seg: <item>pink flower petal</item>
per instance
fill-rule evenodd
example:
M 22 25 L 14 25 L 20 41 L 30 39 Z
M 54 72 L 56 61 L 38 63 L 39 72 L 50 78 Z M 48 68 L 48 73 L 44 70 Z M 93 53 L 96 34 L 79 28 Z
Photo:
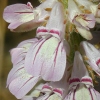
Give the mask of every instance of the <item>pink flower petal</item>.
M 51 12 L 51 14 L 47 24 L 46 27 L 47 28 L 50 30 L 50 33 L 55 33 L 59 35 L 60 37 L 64 37 L 65 31 L 65 25 L 67 24 L 64 24 L 65 17 L 64 14 L 64 9 L 62 4 L 60 3 L 56 3 Z M 59 33 L 58 34 L 58 32 L 59 32 Z M 54 35 L 55 37 L 55 34 Z
M 76 50 L 75 54 L 73 68 L 71 78 L 71 79 L 74 78 L 79 78 L 80 79 L 85 76 L 89 76 L 89 74 L 83 61 L 81 54 L 77 51 Z M 78 73 L 77 74 L 77 72 L 78 72 Z
M 17 32 L 25 32 L 33 30 L 35 28 L 36 28 L 44 23 L 44 20 L 36 21 L 38 20 L 31 20 L 31 21 L 24 23 L 22 23 L 19 27 L 19 24 L 17 28 L 12 27 L 14 28 L 10 28 L 10 25 L 8 28 L 12 30 L 10 31 Z M 15 23 L 15 25 L 16 25 L 16 24 Z
M 26 40 L 22 42 L 15 48 L 11 50 L 10 51 L 12 62 L 14 65 L 24 60 L 27 52 L 28 50 L 31 46 L 33 44 L 38 41 L 35 37 L 34 39 L 32 39 Z
M 7 80 L 7 86 L 15 79 L 24 73 L 25 73 L 24 64 L 25 63 L 20 63 L 18 64 L 14 67 L 12 68 L 8 75 Z
M 84 42 L 80 42 L 82 43 L 80 44 L 82 49 L 82 53 L 86 55 L 87 56 L 89 60 L 87 60 L 87 62 L 94 71 L 99 75 L 100 75 L 100 63 L 99 65 L 100 54 L 99 50 L 98 50 L 91 44 L 85 41 Z
M 10 51 L 11 56 L 11 60 L 13 64 L 16 64 L 24 59 L 25 53 L 22 52 L 24 51 L 23 48 L 15 48 Z
M 46 60 L 45 58 L 46 61 L 45 62 L 43 61 L 41 62 L 44 62 L 42 66 L 42 70 L 41 73 L 44 80 L 55 81 L 61 80 L 61 79 L 63 76 L 66 66 L 66 52 L 63 46 L 63 43 L 61 42 L 59 42 L 57 47 L 55 48 L 54 53 L 51 59 L 50 60 L 48 59 Z M 50 50 L 50 47 L 49 48 Z
M 45 39 L 44 39 L 36 44 L 37 45 L 34 45 L 32 49 L 31 47 L 26 56 L 25 63 L 25 67 L 28 72 L 29 73 L 34 76 L 37 76 L 41 74 L 44 80 L 50 80 L 48 81 L 52 80 L 55 81 L 60 80 L 63 76 L 66 65 L 66 54 L 65 50 L 63 46 L 63 43 L 59 41 L 59 40 L 54 37 L 49 38 Z
M 9 86 L 9 89 L 12 94 L 16 96 L 17 99 L 20 99 L 26 95 L 34 86 L 38 81 L 39 79 L 39 77 L 33 77 L 30 75 L 26 73 L 24 74 L 23 74 L 17 78 L 12 81 Z
M 17 32 L 22 32 L 29 31 L 39 26 L 44 22 L 45 22 L 45 18 L 48 17 L 49 17 L 50 14 L 51 13 L 45 10 L 47 8 L 52 8 L 55 4 L 56 3 L 58 2 L 54 0 L 48 1 L 50 0 L 46 0 L 46 1 L 39 5 L 38 7 L 34 8 L 33 7 L 29 1 L 27 4 L 28 5 L 22 4 L 16 4 L 8 6 L 4 9 L 3 17 L 4 19 L 5 20 L 9 23 L 11 24 L 7 27 L 12 31 Z
M 39 12 L 37 12 L 35 8 L 34 10 L 31 4 L 31 3 L 27 2 L 29 3 L 27 5 L 23 4 L 16 4 L 8 6 L 4 9 L 4 11 L 3 18 L 9 23 L 11 24 L 7 27 L 13 31 L 20 32 L 28 31 L 33 29 L 40 25 L 44 22 L 44 19 L 43 18 L 39 19 Z M 47 14 L 43 13 L 45 14 L 45 17 L 47 17 Z
M 15 5 L 11 5 L 5 8 L 4 11 L 3 17 L 7 22 L 12 23 L 7 27 L 10 29 L 15 29 L 22 24 L 30 21 L 34 19 L 35 19 L 36 13 L 35 11 L 34 13 L 34 9 L 28 5 L 22 4 L 13 4 Z

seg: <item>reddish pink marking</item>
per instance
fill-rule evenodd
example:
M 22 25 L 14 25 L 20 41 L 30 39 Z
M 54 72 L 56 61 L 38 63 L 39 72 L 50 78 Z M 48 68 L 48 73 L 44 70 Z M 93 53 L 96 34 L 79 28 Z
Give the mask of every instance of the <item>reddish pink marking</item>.
M 94 100 L 92 93 L 90 88 L 89 87 L 90 96 L 91 94 L 91 99 Z
M 39 45 L 41 46 L 39 46 L 34 58 L 33 65 L 35 60 L 35 59 L 40 49 L 44 43 L 46 41 L 52 37 L 50 37 L 45 40 L 40 44 L 39 44 L 42 40 L 38 43 L 35 47 Z
M 27 6 L 28 6 L 32 8 L 33 8 L 33 7 L 29 1 L 27 4 Z
M 85 78 L 80 81 L 82 82 L 91 82 L 92 84 L 92 80 L 88 78 Z
M 42 32 L 48 32 L 48 30 L 46 29 L 39 29 L 38 28 L 37 33 Z
M 30 3 L 26 3 L 28 4 L 26 5 L 31 7 Z
M 57 89 L 54 89 L 53 92 L 57 92 L 62 95 L 63 94 L 61 90 Z
M 79 87 L 79 85 L 77 85 L 76 89 L 74 91 L 73 96 L 73 100 L 75 100 L 75 94 L 77 90 Z
M 100 59 L 95 63 L 98 65 L 99 65 L 100 61 Z
M 60 34 L 59 31 L 54 30 L 50 30 L 50 31 L 46 29 L 39 29 L 37 30 L 37 34 L 40 32 L 49 32 L 50 33 L 59 35 Z
M 59 31 L 54 30 L 50 30 L 50 34 L 51 33 L 59 35 L 60 34 Z
M 18 93 L 29 81 L 35 77 L 30 77 L 29 79 L 25 81 L 21 87 L 16 91 L 16 94 L 18 94 Z
M 71 79 L 69 82 L 69 84 L 73 83 L 74 82 L 80 82 L 80 79 L 78 78 L 74 78 L 75 79 Z
M 25 13 L 34 13 L 32 12 L 13 12 L 16 13 L 22 14 Z
M 56 64 L 56 60 L 58 52 L 59 47 L 61 43 L 61 41 L 60 41 L 56 49 L 56 52 L 54 60 L 54 67 Z
M 52 90 L 52 88 L 50 86 L 46 85 L 45 84 L 42 88 L 42 89 L 46 89 L 44 88 Z

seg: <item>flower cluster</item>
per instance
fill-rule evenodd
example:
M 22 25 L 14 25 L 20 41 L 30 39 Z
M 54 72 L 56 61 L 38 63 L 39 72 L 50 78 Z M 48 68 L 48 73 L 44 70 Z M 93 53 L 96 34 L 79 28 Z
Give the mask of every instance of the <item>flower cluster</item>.
M 41 3 L 38 7 L 34 8 L 29 1 L 27 5 L 23 4 L 16 4 L 7 6 L 4 10 L 3 18 L 9 23 L 10 23 L 8 27 L 11 31 L 16 32 L 22 32 L 29 31 L 36 28 L 36 34 L 35 38 L 23 41 L 17 47 L 10 50 L 11 58 L 12 64 L 13 62 L 13 67 L 8 75 L 7 82 L 7 86 L 12 94 L 18 99 L 25 100 L 99 100 L 100 96 L 100 93 L 94 89 L 94 82 L 95 78 L 92 76 L 99 75 L 100 77 L 100 50 L 85 40 L 91 40 L 93 37 L 90 31 L 90 29 L 95 27 L 95 22 L 99 22 L 100 12 L 99 8 L 100 4 L 99 5 L 99 0 L 40 0 Z

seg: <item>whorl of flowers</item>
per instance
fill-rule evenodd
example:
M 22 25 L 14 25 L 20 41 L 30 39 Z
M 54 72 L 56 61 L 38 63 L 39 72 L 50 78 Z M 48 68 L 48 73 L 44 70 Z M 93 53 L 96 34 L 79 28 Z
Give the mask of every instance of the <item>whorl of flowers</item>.
M 13 68 L 11 70 L 8 75 L 7 82 L 7 86 L 12 94 L 18 99 L 25 100 L 100 100 L 100 93 L 95 90 L 94 87 L 97 75 L 100 76 L 100 45 L 93 45 L 86 41 L 93 38 L 91 31 L 92 28 L 94 28 L 96 23 L 100 23 L 100 5 L 99 0 L 40 0 L 40 5 L 34 8 L 30 2 L 26 4 L 15 4 L 8 6 L 4 9 L 3 17 L 9 24 L 8 28 L 14 32 L 24 32 L 36 29 L 36 35 L 33 39 L 29 39 L 22 42 L 16 47 L 10 50 L 11 60 L 13 64 Z

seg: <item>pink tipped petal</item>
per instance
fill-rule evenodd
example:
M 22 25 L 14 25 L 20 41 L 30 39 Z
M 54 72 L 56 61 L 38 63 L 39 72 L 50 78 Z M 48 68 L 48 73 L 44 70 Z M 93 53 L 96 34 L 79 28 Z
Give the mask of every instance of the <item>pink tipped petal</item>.
M 29 31 L 39 26 L 45 22 L 45 18 L 49 17 L 50 16 L 50 12 L 45 10 L 47 8 L 52 8 L 55 4 L 56 2 L 57 4 L 57 0 L 50 0 L 52 1 L 47 0 L 46 1 L 39 5 L 38 7 L 34 8 L 33 7 L 29 1 L 27 4 L 28 5 L 22 4 L 17 4 L 11 5 L 5 8 L 4 11 L 4 12 L 3 16 L 4 20 L 5 20 L 9 23 L 11 24 L 7 27 L 12 31 L 17 32 L 22 32 Z
M 16 28 L 11 29 L 13 28 L 10 28 L 10 25 L 8 28 L 12 30 L 10 31 L 17 32 L 25 32 L 30 31 L 36 28 L 44 23 L 44 20 L 36 21 L 38 20 L 31 20 L 31 21 L 24 23 L 23 23 L 15 29 Z
M 81 54 L 77 51 L 76 50 L 75 54 L 73 67 L 71 77 L 69 83 L 70 84 L 69 88 L 70 88 L 74 85 L 79 84 L 81 82 L 85 84 L 89 84 L 92 85 L 92 81 L 90 77 L 89 78 L 89 74 L 85 65 L 82 58 Z M 78 73 L 77 74 L 77 72 L 78 72 Z
M 20 32 L 20 31 L 22 32 L 31 30 L 42 24 L 44 21 L 44 19 L 43 18 L 39 19 L 39 13 L 37 9 L 37 12 L 35 8 L 34 10 L 31 4 L 31 3 L 26 4 L 28 5 L 22 4 L 17 4 L 11 5 L 5 8 L 3 16 L 3 18 L 9 23 L 11 24 L 7 27 L 13 31 Z M 46 13 L 44 17 L 48 16 L 47 15 Z
M 46 27 L 50 29 L 54 28 L 55 29 L 59 29 L 61 32 L 64 32 L 65 29 L 63 28 L 65 28 L 64 23 L 64 9 L 62 4 L 61 3 L 57 3 L 57 5 L 56 3 L 52 10 L 49 21 L 48 22 L 46 26 Z M 64 33 L 62 33 L 62 34 L 63 34 Z
M 65 28 L 66 23 L 65 25 L 64 23 L 64 16 L 65 18 L 64 13 L 64 9 L 61 3 L 57 2 L 59 3 L 56 3 L 51 12 L 50 17 L 46 26 L 47 27 L 43 27 L 43 26 L 38 28 L 37 31 L 37 36 L 39 37 L 40 36 L 47 35 L 51 35 L 60 39 L 64 39 L 65 30 L 64 32 Z
M 13 5 L 8 6 L 4 9 L 4 14 L 3 17 L 7 22 L 15 22 L 16 21 L 22 20 L 23 22 L 25 21 L 26 22 L 33 19 L 34 18 L 33 9 L 30 7 L 24 4 L 13 4 Z M 30 16 L 31 19 L 24 19 L 23 21 L 22 18 L 26 17 L 25 18 L 27 17 Z M 32 16 L 33 15 L 33 17 Z M 28 15 L 27 14 L 28 14 Z M 26 15 L 27 15 L 27 16 Z M 30 16 L 31 15 L 31 16 Z
M 23 4 L 13 4 L 15 5 L 11 5 L 5 8 L 3 17 L 7 22 L 12 23 L 7 27 L 10 29 L 15 29 L 22 24 L 30 21 L 34 19 L 36 15 L 36 12 L 33 11 L 35 10 L 31 7 L 27 5 Z
M 84 76 L 89 76 L 89 74 L 85 65 L 82 58 L 81 54 L 77 51 L 76 50 L 75 54 L 73 68 L 71 78 L 79 78 L 80 79 Z M 78 73 L 77 74 L 77 72 L 78 72 Z
M 33 77 L 30 75 L 26 73 L 24 74 L 23 74 L 17 78 L 12 81 L 9 86 L 9 89 L 12 94 L 16 96 L 17 99 L 22 99 L 20 98 L 24 97 L 24 95 L 26 95 L 34 86 L 38 81 L 39 79 L 39 77 Z
M 81 42 L 81 47 L 84 49 L 81 51 L 85 51 L 83 53 L 87 56 L 89 60 L 87 60 L 87 62 L 94 71 L 99 75 L 100 75 L 100 51 L 96 49 L 93 45 L 85 41 L 83 42 Z

